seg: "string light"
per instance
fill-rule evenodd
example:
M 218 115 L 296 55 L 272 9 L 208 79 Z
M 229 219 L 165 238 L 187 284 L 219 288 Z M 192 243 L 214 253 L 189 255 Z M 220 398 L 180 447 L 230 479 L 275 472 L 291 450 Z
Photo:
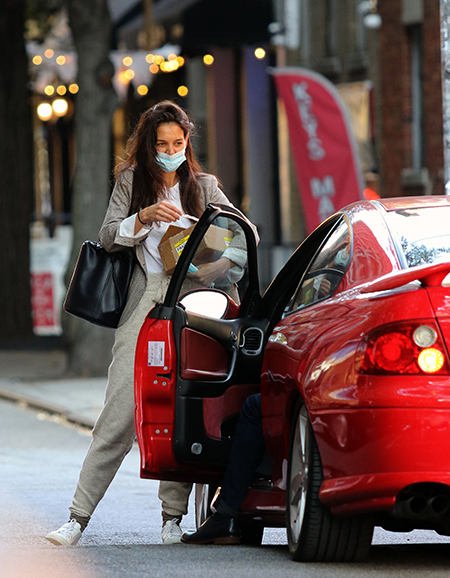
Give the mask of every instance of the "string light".
M 177 56 L 174 52 L 168 55 L 167 60 L 160 54 L 147 53 L 145 57 L 146 62 L 150 64 L 149 69 L 150 73 L 155 74 L 161 70 L 167 73 L 173 72 L 177 70 L 185 64 L 185 59 L 181 56 Z M 50 84 L 45 87 L 44 92 L 47 96 L 52 96 L 56 94 L 63 96 L 68 92 L 75 94 L 79 91 L 79 87 L 75 82 L 68 86 L 60 85 L 56 88 Z M 118 73 L 118 79 L 120 83 L 127 84 L 135 77 L 135 73 L 131 68 Z M 64 55 L 60 54 L 55 60 L 58 65 L 62 66 L 70 62 L 71 58 L 70 55 Z M 35 55 L 32 59 L 32 61 L 37 67 L 43 63 L 43 57 L 40 55 Z M 131 66 L 133 62 L 132 56 L 127 56 L 122 59 L 123 65 L 127 67 Z M 140 85 L 137 89 L 138 93 L 142 95 L 147 95 L 149 88 L 145 85 Z M 204 56 L 205 65 L 210 66 L 214 61 L 214 57 L 209 54 Z M 55 52 L 49 48 L 44 51 L 45 57 L 49 59 L 54 58 Z M 187 95 L 188 90 L 185 86 L 181 86 L 179 94 L 183 96 Z
M 188 92 L 188 88 L 186 86 L 182 85 L 178 87 L 177 92 L 179 95 L 179 96 L 183 97 L 187 96 Z
M 120 71 L 118 75 L 118 80 L 121 84 L 126 85 L 128 84 L 130 79 L 126 77 L 126 72 L 129 72 L 127 71 Z
M 40 120 L 44 121 L 48 121 L 51 118 L 52 114 L 52 106 L 48 103 L 41 103 L 37 108 L 37 114 Z
M 262 48 L 256 48 L 254 52 L 256 58 L 258 59 L 262 59 L 265 57 L 266 53 L 264 49 Z
M 163 72 L 172 72 L 178 69 L 179 67 L 179 63 L 175 60 L 171 60 L 173 61 L 165 61 L 161 63 L 160 67 Z
M 203 58 L 203 60 L 204 64 L 208 66 L 212 65 L 214 61 L 214 57 L 212 55 L 208 54 L 206 54 Z
M 65 115 L 67 113 L 68 109 L 68 102 L 64 99 L 60 98 L 53 101 L 52 106 L 52 108 L 56 116 L 61 117 Z

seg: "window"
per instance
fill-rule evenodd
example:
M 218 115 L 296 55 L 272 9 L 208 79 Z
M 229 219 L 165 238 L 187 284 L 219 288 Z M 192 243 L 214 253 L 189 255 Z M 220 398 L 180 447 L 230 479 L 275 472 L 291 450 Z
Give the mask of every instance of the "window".
M 419 171 L 423 165 L 423 92 L 422 69 L 422 28 L 420 24 L 410 26 L 411 58 L 411 95 L 412 117 L 412 168 Z
M 386 212 L 386 219 L 392 233 L 405 267 L 411 267 L 450 260 L 450 233 L 448 224 L 450 215 L 446 214 L 450 212 L 447 207 L 429 207 L 425 208 L 413 208 Z
M 326 20 L 325 33 L 325 56 L 330 57 L 335 56 L 338 51 L 338 14 L 339 12 L 336 5 L 336 0 L 325 0 L 325 16 Z
M 334 293 L 348 268 L 351 256 L 351 240 L 349 226 L 345 218 L 329 236 L 314 258 L 299 284 L 287 308 L 287 311 L 293 311 L 320 301 L 329 297 Z

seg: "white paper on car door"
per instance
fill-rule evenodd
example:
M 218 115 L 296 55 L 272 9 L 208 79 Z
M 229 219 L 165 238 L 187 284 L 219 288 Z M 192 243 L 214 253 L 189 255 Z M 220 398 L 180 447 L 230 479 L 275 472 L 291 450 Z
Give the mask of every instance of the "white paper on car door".
M 148 341 L 148 366 L 165 366 L 165 341 Z

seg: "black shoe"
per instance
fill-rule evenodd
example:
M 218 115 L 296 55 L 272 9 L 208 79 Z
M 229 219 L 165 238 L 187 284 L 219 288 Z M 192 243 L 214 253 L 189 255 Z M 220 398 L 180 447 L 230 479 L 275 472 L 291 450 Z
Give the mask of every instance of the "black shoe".
M 192 533 L 182 533 L 181 542 L 188 544 L 241 544 L 240 531 L 238 521 L 234 518 L 219 513 L 215 513 L 206 519 L 196 532 Z

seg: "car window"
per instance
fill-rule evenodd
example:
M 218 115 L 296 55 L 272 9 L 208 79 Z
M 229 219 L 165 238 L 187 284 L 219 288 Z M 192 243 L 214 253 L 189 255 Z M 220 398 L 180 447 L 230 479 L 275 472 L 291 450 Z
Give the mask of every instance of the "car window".
M 450 234 L 449 227 L 450 209 L 446 207 L 426 207 L 424 208 L 413 208 L 387 212 L 386 218 L 393 236 L 397 238 L 397 245 L 404 257 L 404 264 L 409 267 L 450 260 Z
M 351 239 L 349 225 L 345 219 L 331 233 L 314 258 L 302 278 L 291 300 L 285 311 L 293 311 L 312 304 L 329 297 L 335 292 L 349 265 L 351 254 Z
M 189 266 L 186 279 L 181 289 L 180 295 L 191 289 L 206 287 L 218 289 L 226 293 L 238 303 L 248 287 L 248 278 L 246 274 L 247 264 L 247 244 L 245 234 L 241 226 L 234 220 L 220 215 L 214 220 L 206 231 Z M 171 238 L 170 246 L 167 250 L 178 257 L 186 244 L 188 239 L 188 233 L 180 232 L 177 237 Z

